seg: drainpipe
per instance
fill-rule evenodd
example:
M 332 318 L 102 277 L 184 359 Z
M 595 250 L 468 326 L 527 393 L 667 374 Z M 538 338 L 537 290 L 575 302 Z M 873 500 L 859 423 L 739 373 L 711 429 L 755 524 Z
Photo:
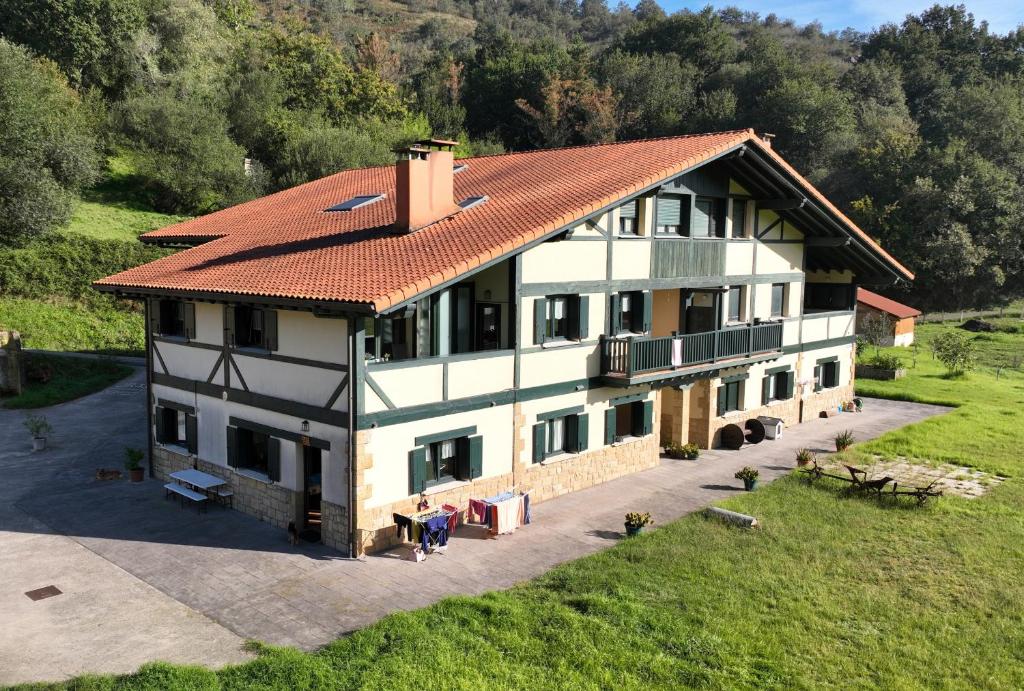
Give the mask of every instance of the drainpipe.
M 350 549 L 350 558 L 356 558 L 355 512 L 356 492 L 356 464 L 354 438 L 356 431 L 357 380 L 357 368 L 362 365 L 356 361 L 357 350 L 356 345 L 356 323 L 359 317 L 349 317 L 347 323 L 349 331 L 349 376 L 348 385 L 350 392 L 348 410 L 348 452 L 349 476 L 348 526 Z
M 146 404 L 147 436 L 147 450 L 149 462 L 148 473 L 150 478 L 155 478 L 154 467 L 153 419 L 152 390 L 152 346 L 151 342 L 152 336 L 150 326 L 150 311 L 151 307 L 149 299 L 144 299 L 144 321 L 146 356 Z

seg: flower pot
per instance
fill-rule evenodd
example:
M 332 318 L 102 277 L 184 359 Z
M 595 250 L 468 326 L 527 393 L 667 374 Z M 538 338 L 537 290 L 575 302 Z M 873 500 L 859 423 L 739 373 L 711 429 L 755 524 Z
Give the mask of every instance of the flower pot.
M 130 481 L 134 483 L 142 482 L 144 479 L 144 468 L 141 467 L 137 468 L 129 469 Z
M 33 451 L 41 451 L 45 449 L 46 445 L 46 437 L 33 437 L 33 441 L 32 446 Z
M 643 526 L 638 526 L 627 524 L 625 524 L 625 528 L 627 537 L 637 536 L 643 529 Z
M 743 479 L 745 491 L 752 491 L 756 488 L 758 481 L 757 479 Z

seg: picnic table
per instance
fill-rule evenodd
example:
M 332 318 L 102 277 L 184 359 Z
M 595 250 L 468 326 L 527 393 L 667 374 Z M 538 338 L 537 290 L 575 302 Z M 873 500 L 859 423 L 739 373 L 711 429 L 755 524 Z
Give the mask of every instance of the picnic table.
M 164 485 L 168 497 L 173 494 L 196 503 L 197 508 L 201 508 L 210 497 L 232 504 L 233 492 L 227 487 L 228 483 L 225 479 L 194 469 L 183 469 L 169 474 L 170 478 L 175 481 Z

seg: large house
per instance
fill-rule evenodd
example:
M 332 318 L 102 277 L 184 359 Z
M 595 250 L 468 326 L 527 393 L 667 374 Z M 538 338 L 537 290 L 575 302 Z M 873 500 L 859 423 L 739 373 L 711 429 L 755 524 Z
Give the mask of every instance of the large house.
M 96 282 L 98 289 L 147 303 L 151 472 L 160 476 L 192 465 L 230 479 L 236 507 L 282 527 L 320 518 L 324 542 L 358 554 L 395 541 L 394 512 L 408 513 L 426 496 L 432 505 L 457 504 L 512 488 L 530 488 L 537 502 L 659 464 L 659 448 L 671 442 L 715 446 L 722 426 L 767 414 L 794 425 L 852 398 L 855 294 L 859 284 L 884 285 L 913 277 L 750 130 L 453 160 L 452 142 L 430 140 L 401 151 L 395 166 L 351 170 L 142 236 L 144 241 L 189 249 Z

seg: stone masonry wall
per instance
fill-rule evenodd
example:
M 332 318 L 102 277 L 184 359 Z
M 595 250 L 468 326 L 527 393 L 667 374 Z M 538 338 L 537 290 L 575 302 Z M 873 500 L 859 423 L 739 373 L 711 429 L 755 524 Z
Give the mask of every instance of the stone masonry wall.
M 654 433 L 643 438 L 608 447 L 600 447 L 544 465 L 516 460 L 513 472 L 457 484 L 445 491 L 425 493 L 431 507 L 447 503 L 461 508 L 460 521 L 464 521 L 469 499 L 491 496 L 514 487 L 531 491 L 531 502 L 539 502 L 588 487 L 631 473 L 657 466 L 660 462 L 660 410 L 656 400 L 653 424 Z M 372 497 L 372 486 L 364 484 L 365 469 L 372 468 L 373 458 L 365 449 L 372 430 L 361 430 L 355 436 L 357 459 L 357 553 L 382 550 L 400 543 L 393 517 L 394 512 L 406 514 L 416 511 L 422 495 L 416 495 L 385 505 L 368 509 L 361 508 L 366 499 Z M 526 457 L 523 451 L 529 446 L 525 436 L 530 432 L 519 404 L 515 404 L 514 414 L 515 434 L 515 459 Z
M 346 507 L 321 500 L 321 539 L 324 544 L 340 551 L 345 552 L 349 551 L 348 514 Z
M 170 473 L 193 467 L 201 471 L 226 479 L 230 488 L 233 492 L 232 504 L 234 508 L 280 528 L 287 528 L 288 523 L 296 519 L 301 503 L 300 493 L 266 481 L 262 481 L 236 472 L 231 468 L 209 463 L 200 459 L 194 459 L 186 453 L 180 453 L 166 447 L 155 446 L 153 452 L 153 469 L 156 476 L 165 481 L 170 480 Z

